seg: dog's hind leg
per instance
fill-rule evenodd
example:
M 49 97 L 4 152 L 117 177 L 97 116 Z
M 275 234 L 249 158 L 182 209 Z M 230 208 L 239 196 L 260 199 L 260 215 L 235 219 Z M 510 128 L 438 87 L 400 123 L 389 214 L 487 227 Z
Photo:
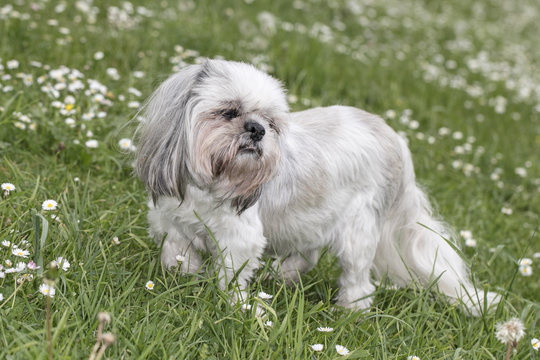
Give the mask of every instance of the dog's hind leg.
M 330 244 L 337 256 L 342 269 L 342 273 L 339 279 L 339 291 L 336 305 L 357 310 L 367 309 L 371 306 L 373 299 L 372 294 L 375 288 L 371 281 L 370 272 L 380 235 L 380 220 L 376 209 L 367 196 L 361 195 L 354 199 L 345 213 L 337 228 L 334 241 Z
M 307 272 L 313 268 L 317 263 L 319 255 L 319 250 L 309 250 L 301 253 L 297 252 L 290 255 L 282 259 L 275 260 L 273 266 L 278 275 L 289 285 L 298 281 L 301 274 Z

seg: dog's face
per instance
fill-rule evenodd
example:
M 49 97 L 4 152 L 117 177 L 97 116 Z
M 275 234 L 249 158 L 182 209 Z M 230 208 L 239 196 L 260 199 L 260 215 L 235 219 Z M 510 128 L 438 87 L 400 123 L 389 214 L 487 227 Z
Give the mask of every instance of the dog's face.
M 220 200 L 230 199 L 240 213 L 255 203 L 261 191 L 261 186 L 276 173 L 280 157 L 279 144 L 280 133 L 285 129 L 288 109 L 283 91 L 279 82 L 250 65 L 216 60 L 211 60 L 201 65 L 193 65 L 172 76 L 158 88 L 147 105 L 145 120 L 141 126 L 139 150 L 137 161 L 137 172 L 155 198 L 161 196 L 175 196 L 183 199 L 186 185 L 190 183 L 200 188 L 208 189 Z

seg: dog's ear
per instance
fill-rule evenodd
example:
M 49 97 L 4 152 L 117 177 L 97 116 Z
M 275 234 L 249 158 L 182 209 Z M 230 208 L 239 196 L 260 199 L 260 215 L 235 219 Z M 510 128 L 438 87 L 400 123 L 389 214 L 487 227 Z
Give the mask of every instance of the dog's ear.
M 155 202 L 159 196 L 171 196 L 183 200 L 187 184 L 190 178 L 189 159 L 189 145 L 191 141 L 193 108 L 197 102 L 193 89 L 200 80 L 205 67 L 200 65 L 191 65 L 173 75 L 160 85 L 145 104 L 142 111 L 142 120 L 136 133 L 138 140 L 138 150 L 136 159 L 135 172 L 144 184 Z

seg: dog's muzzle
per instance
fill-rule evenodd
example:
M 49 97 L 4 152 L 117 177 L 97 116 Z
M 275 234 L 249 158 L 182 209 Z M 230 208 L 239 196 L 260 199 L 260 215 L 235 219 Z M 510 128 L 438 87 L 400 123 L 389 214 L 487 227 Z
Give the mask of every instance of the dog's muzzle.
M 247 121 L 244 125 L 244 129 L 248 132 L 250 133 L 250 137 L 255 143 L 261 141 L 264 136 L 266 132 L 264 127 L 260 124 L 254 121 Z

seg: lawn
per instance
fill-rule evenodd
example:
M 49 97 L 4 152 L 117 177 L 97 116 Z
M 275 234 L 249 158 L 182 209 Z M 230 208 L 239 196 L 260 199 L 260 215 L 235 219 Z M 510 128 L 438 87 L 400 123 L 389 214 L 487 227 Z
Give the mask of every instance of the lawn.
M 540 242 L 539 238 L 540 188 L 540 4 L 537 0 L 454 0 L 445 2 L 422 0 L 217 0 L 107 1 L 4 0 L 0 2 L 0 181 L 4 188 L 0 194 L 0 359 L 48 359 L 48 325 L 53 359 L 88 359 L 96 340 L 99 312 L 107 312 L 112 320 L 103 328 L 117 339 L 104 353 L 110 359 L 320 359 L 343 358 L 394 359 L 504 359 L 507 347 L 496 338 L 496 324 L 519 317 L 526 329 L 513 359 L 540 359 L 536 338 L 540 338 Z M 409 141 L 419 180 L 443 217 L 453 228 L 477 286 L 504 294 L 497 310 L 474 319 L 433 291 L 417 288 L 397 289 L 387 282 L 377 287 L 373 308 L 366 312 L 345 312 L 332 308 L 340 270 L 334 256 L 328 251 L 297 286 L 287 286 L 267 278 L 272 271 L 268 257 L 252 282 L 250 303 L 265 307 L 265 319 L 230 303 L 228 292 L 220 290 L 213 271 L 193 276 L 163 269 L 159 260 L 159 249 L 146 231 L 146 196 L 143 185 L 133 176 L 133 134 L 138 121 L 138 110 L 157 85 L 176 70 L 206 58 L 220 58 L 250 62 L 284 82 L 292 110 L 339 104 L 355 106 L 379 115 Z M 342 357 L 335 346 L 345 347 L 349 354 Z

